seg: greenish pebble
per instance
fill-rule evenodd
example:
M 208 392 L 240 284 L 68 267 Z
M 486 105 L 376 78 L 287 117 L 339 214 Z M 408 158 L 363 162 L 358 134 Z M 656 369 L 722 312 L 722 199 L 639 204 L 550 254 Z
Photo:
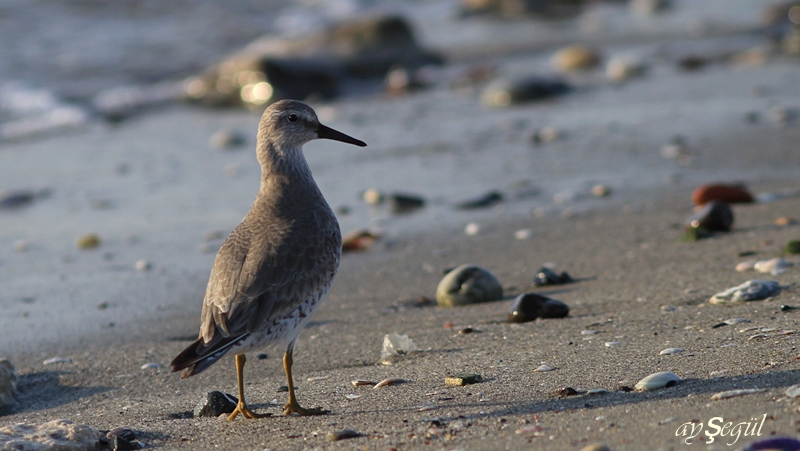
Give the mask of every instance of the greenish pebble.
M 461 375 L 456 375 L 445 378 L 445 384 L 449 386 L 461 386 L 478 383 L 483 380 L 481 374 L 459 374 Z
M 83 249 L 83 250 L 95 248 L 99 246 L 101 242 L 100 238 L 97 234 L 92 233 L 84 235 L 77 238 L 75 244 L 78 249 Z
M 791 255 L 800 254 L 800 240 L 790 240 L 784 247 L 784 252 Z
M 691 242 L 696 241 L 713 236 L 712 232 L 702 227 L 687 227 L 685 233 L 680 240 Z

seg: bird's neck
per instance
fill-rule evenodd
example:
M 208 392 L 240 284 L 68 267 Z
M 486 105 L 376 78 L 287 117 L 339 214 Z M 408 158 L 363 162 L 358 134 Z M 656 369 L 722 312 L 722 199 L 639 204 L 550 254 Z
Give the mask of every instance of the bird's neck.
M 300 148 L 286 149 L 268 141 L 259 145 L 258 158 L 262 168 L 261 185 L 255 203 L 267 208 L 276 207 L 282 210 L 286 208 L 306 208 L 311 204 L 324 200 L 314 180 L 309 166 Z M 262 148 L 261 146 L 270 146 Z

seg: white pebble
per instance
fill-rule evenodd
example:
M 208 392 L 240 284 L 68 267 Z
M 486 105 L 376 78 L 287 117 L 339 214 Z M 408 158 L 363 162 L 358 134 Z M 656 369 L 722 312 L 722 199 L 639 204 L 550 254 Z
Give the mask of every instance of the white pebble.
M 531 238 L 534 236 L 534 232 L 530 229 L 523 229 L 516 231 L 514 235 L 515 239 L 520 240 L 526 240 Z
M 372 205 L 376 205 L 380 204 L 384 201 L 384 197 L 382 193 L 378 190 L 374 188 L 370 188 L 365 190 L 362 197 L 365 202 Z
M 683 352 L 683 349 L 679 348 L 668 348 L 663 350 L 658 354 L 663 355 L 671 355 Z
M 349 394 L 345 396 L 347 397 L 345 398 L 350 399 L 356 399 L 362 396 L 360 395 L 353 394 Z
M 608 347 L 616 347 L 620 345 L 620 342 L 616 341 L 612 341 L 608 342 L 605 342 L 605 346 Z
M 143 364 L 140 368 L 144 370 L 147 369 L 159 369 L 160 367 L 161 366 L 156 363 L 145 363 L 147 364 Z
M 135 268 L 140 271 L 147 271 L 151 269 L 152 265 L 149 261 L 142 259 L 143 260 L 138 260 L 135 264 Z
M 787 396 L 792 398 L 796 398 L 800 396 L 800 384 L 796 384 L 791 386 L 784 392 Z
M 544 364 L 533 370 L 536 372 L 546 372 L 551 371 L 554 369 L 549 366 Z
M 465 228 L 465 233 L 470 236 L 474 236 L 478 234 L 480 232 L 480 228 L 479 224 L 472 222 L 474 223 L 469 223 Z
M 737 272 L 743 272 L 753 270 L 755 269 L 755 264 L 758 262 L 755 260 L 749 260 L 738 263 L 735 268 Z
M 765 273 L 769 273 L 775 275 L 785 272 L 787 268 L 793 266 L 793 263 L 787 261 L 780 258 L 772 258 L 774 259 L 758 261 L 754 265 L 754 269 L 759 272 Z
M 597 333 L 597 331 L 595 330 L 582 330 L 581 333 L 581 335 L 593 335 Z
M 654 373 L 644 378 L 635 385 L 635 390 L 644 391 L 673 386 L 682 380 L 674 373 L 670 372 L 657 372 L 659 373 Z

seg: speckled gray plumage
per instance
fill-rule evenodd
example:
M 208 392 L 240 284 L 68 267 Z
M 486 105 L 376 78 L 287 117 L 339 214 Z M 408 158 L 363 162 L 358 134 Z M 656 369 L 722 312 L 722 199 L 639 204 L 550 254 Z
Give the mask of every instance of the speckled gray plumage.
M 189 377 L 202 371 L 228 352 L 240 354 L 274 344 L 286 344 L 290 347 L 315 310 L 327 294 L 337 270 L 341 252 L 341 235 L 337 220 L 313 179 L 310 169 L 302 153 L 302 144 L 318 137 L 316 129 L 319 124 L 315 112 L 301 101 L 281 101 L 270 106 L 262 117 L 258 132 L 257 155 L 262 168 L 261 186 L 249 212 L 224 242 L 216 257 L 204 298 L 199 338 L 172 362 L 173 370 L 184 369 L 181 377 Z M 285 119 L 290 113 L 295 115 L 296 122 L 290 123 Z

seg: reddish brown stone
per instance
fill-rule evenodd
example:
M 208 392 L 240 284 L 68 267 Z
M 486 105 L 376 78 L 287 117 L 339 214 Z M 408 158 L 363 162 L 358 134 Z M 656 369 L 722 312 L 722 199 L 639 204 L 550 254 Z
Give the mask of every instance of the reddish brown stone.
M 699 187 L 695 190 L 692 196 L 692 200 L 695 205 L 703 205 L 708 202 L 714 200 L 718 200 L 730 203 L 749 203 L 754 201 L 753 197 L 751 193 L 743 187 L 739 186 L 722 184 L 707 184 Z

